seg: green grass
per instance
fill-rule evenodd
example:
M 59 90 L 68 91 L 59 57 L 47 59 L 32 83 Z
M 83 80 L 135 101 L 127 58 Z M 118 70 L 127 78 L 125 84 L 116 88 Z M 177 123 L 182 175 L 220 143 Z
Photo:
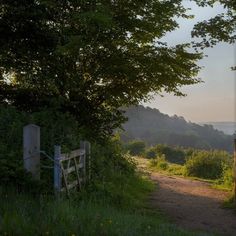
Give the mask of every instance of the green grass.
M 156 171 L 167 174 L 171 175 L 184 176 L 185 174 L 185 169 L 183 165 L 171 163 L 164 160 L 158 161 L 160 160 L 154 161 L 156 160 L 151 160 L 148 165 L 148 168 L 152 171 Z
M 154 189 L 154 184 L 145 177 L 135 176 L 127 178 L 125 182 L 121 176 L 117 175 L 113 178 L 112 183 L 104 183 L 97 186 L 97 192 L 81 193 L 79 198 L 75 195 L 69 200 L 63 197 L 56 199 L 52 196 L 47 195 L 35 196 L 23 193 L 16 193 L 15 191 L 0 187 L 0 235 L 20 235 L 43 235 L 62 236 L 66 235 L 105 236 L 153 236 L 190 236 L 207 235 L 202 233 L 196 233 L 183 230 L 172 224 L 156 209 L 152 209 L 149 205 L 147 200 L 148 194 Z
M 234 210 L 236 214 L 236 207 L 235 198 L 233 194 L 232 192 L 232 194 L 229 198 L 225 200 L 222 206 L 224 207 L 222 208 L 230 209 L 234 209 Z
M 215 181 L 213 181 L 212 186 L 212 187 L 216 189 L 225 191 L 230 192 L 232 191 L 232 188 L 227 185 L 225 185 L 225 184 L 220 182 L 217 180 Z
M 149 210 L 141 209 L 132 210 L 128 209 L 119 209 L 114 206 L 96 203 L 92 201 L 79 201 L 63 199 L 59 200 L 55 200 L 52 196 L 33 197 L 28 195 L 8 193 L 8 194 L 1 194 L 0 201 L 1 201 L 0 210 L 0 235 L 69 235 L 109 235 L 123 235 L 138 235 L 142 236 L 147 235 L 174 236 L 188 236 L 201 235 L 196 233 L 192 233 L 179 229 L 175 226 L 169 223 L 159 214 Z
M 89 236 L 150 236 L 196 236 L 211 235 L 206 233 L 193 232 L 184 230 L 169 222 L 167 218 L 156 209 L 153 209 L 148 203 L 148 196 L 154 189 L 154 184 L 143 174 L 129 174 L 125 175 L 120 172 L 114 172 L 110 177 L 103 180 L 95 181 L 91 188 L 79 194 L 72 194 L 70 201 L 63 197 L 56 199 L 52 196 L 48 195 L 34 195 L 27 193 L 18 193 L 8 188 L 0 188 L 0 235 L 18 236 L 25 235 L 29 236 L 33 235 L 72 236 L 82 235 Z M 169 169 L 175 174 L 178 170 L 178 166 Z

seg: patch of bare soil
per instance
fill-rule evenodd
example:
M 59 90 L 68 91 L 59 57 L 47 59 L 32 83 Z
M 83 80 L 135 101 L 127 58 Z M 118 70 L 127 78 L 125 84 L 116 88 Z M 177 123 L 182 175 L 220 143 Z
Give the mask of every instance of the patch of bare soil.
M 236 216 L 233 211 L 222 208 L 222 203 L 227 197 L 229 193 L 220 190 L 212 189 L 209 184 L 204 182 L 177 177 L 167 176 L 157 173 L 153 173 L 151 176 L 152 180 L 157 181 L 157 189 L 150 197 L 151 204 L 152 206 L 162 210 L 176 224 L 186 229 L 197 230 L 222 234 L 223 235 L 236 236 Z

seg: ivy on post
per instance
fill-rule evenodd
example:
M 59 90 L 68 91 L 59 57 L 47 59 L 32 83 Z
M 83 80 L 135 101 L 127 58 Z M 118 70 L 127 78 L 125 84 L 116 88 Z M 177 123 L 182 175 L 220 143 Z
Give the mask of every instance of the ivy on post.
M 30 124 L 23 127 L 23 154 L 24 166 L 25 170 L 31 173 L 33 178 L 37 180 L 41 179 L 40 178 L 40 127 L 36 125 L 32 124 Z

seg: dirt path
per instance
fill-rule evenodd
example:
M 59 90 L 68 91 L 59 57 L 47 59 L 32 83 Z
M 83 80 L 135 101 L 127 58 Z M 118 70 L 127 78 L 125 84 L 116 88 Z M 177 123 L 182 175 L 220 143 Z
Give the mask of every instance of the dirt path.
M 230 210 L 222 209 L 221 207 L 222 201 L 229 195 L 225 192 L 211 188 L 208 183 L 178 177 L 166 176 L 161 174 L 153 173 L 150 178 L 157 182 L 157 189 L 150 197 L 152 206 L 161 209 L 167 215 L 178 225 L 187 229 L 198 230 L 210 232 L 216 232 L 225 235 L 236 236 L 236 215 Z

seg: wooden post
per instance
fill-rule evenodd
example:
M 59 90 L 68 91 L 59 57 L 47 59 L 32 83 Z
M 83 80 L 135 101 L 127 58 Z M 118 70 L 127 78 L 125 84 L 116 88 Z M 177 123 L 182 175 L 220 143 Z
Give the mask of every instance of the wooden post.
M 86 142 L 84 141 L 80 141 L 80 149 L 81 149 L 85 150 L 85 155 L 82 156 L 83 171 L 83 183 L 86 183 L 87 176 L 86 175 L 86 171 L 87 167 L 86 163 Z
M 91 146 L 90 142 L 86 141 L 86 154 L 87 164 L 88 180 L 90 183 L 91 177 Z
M 33 178 L 39 180 L 40 178 L 40 127 L 36 125 L 32 124 L 23 127 L 23 151 L 24 167 L 27 171 L 31 173 Z
M 85 183 L 89 181 L 90 181 L 91 177 L 91 147 L 90 142 L 86 141 L 81 141 L 80 144 L 80 148 L 85 150 L 85 155 L 84 155 L 82 160 L 83 162 L 84 167 L 83 168 L 83 173 L 84 181 Z
M 61 169 L 60 165 L 61 153 L 61 147 L 56 145 L 55 147 L 54 145 L 54 189 L 56 196 L 61 190 Z
M 236 136 L 234 139 L 234 165 L 233 169 L 234 175 L 234 195 L 235 205 L 236 203 Z

